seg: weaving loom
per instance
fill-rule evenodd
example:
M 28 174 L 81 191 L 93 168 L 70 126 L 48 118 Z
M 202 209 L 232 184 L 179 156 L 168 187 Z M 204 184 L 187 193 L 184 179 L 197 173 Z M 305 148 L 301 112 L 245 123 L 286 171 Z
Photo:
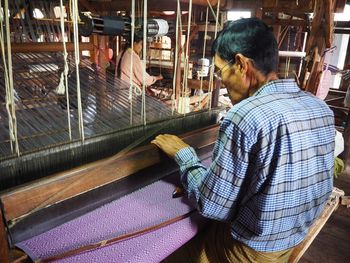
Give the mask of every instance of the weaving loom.
M 67 122 L 66 102 L 64 97 L 56 94 L 53 90 L 59 82 L 57 71 L 44 70 L 44 77 L 34 70 L 53 69 L 54 62 L 57 58 L 56 54 L 42 53 L 38 54 L 17 54 L 13 56 L 15 67 L 14 82 L 18 97 L 17 108 L 17 114 L 19 145 L 22 155 L 18 157 L 12 153 L 8 137 L 8 118 L 5 110 L 0 110 L 1 125 L 0 134 L 0 166 L 2 171 L 1 190 L 62 170 L 62 166 L 66 169 L 105 157 L 114 154 L 125 147 L 138 140 L 142 144 L 149 137 L 159 132 L 184 132 L 215 123 L 218 111 L 196 113 L 185 116 L 171 113 L 171 109 L 157 99 L 147 96 L 146 101 L 147 120 L 149 125 L 143 126 L 141 120 L 141 96 L 135 96 L 132 105 L 132 115 L 130 115 L 129 88 L 128 84 L 107 76 L 107 80 L 102 79 L 91 66 L 89 61 L 83 60 L 80 72 L 81 76 L 81 88 L 85 135 L 86 139 L 83 145 L 79 140 L 78 125 L 78 116 L 76 100 L 75 77 L 74 72 L 69 76 L 70 112 L 71 119 L 72 141 L 69 137 Z M 78 155 L 73 151 L 80 151 Z M 1 101 L 6 100 L 2 96 Z M 40 60 L 40 65 L 36 62 Z
M 202 221 L 192 212 L 194 208 L 186 199 L 179 198 L 175 199 L 171 198 L 171 194 L 175 186 L 179 184 L 177 175 L 170 177 L 163 177 L 169 174 L 173 174 L 177 166 L 158 154 L 160 153 L 154 146 L 150 145 L 132 151 L 124 156 L 117 156 L 64 173 L 58 174 L 29 185 L 18 188 L 3 194 L 1 198 L 5 218 L 12 244 L 24 249 L 31 257 L 44 259 L 56 256 L 81 246 L 102 242 L 98 247 L 110 244 L 104 240 L 127 233 L 133 233 L 167 221 L 175 217 L 181 217 L 177 221 L 139 236 L 123 239 L 115 245 L 97 249 L 98 253 L 91 256 L 89 251 L 80 252 L 78 258 L 70 258 L 67 262 L 93 257 L 100 258 L 99 252 L 107 258 L 101 262 L 116 262 L 113 258 L 118 257 L 123 262 L 142 262 L 145 255 L 149 257 L 150 262 L 158 262 L 190 239 L 196 232 Z M 196 147 L 203 160 L 207 160 L 211 154 L 211 149 L 217 133 L 217 126 L 185 135 L 184 140 Z M 55 236 L 68 237 L 65 233 L 84 237 L 78 242 L 73 238 L 71 245 L 61 247 L 68 241 L 54 244 L 58 240 Z M 104 226 L 93 230 L 91 223 Z M 128 194 L 150 183 L 153 183 L 132 194 Z M 127 248 L 138 244 L 137 251 Z M 69 226 L 77 230 L 76 232 L 69 230 Z M 38 240 L 42 240 L 47 245 L 42 245 Z M 92 212 L 95 208 L 108 204 Z M 72 220 L 68 225 L 62 223 Z M 39 247 L 46 250 L 38 251 Z M 150 246 L 151 240 L 154 245 Z
M 143 144 L 160 132 L 169 132 L 176 133 L 193 130 L 202 126 L 215 124 L 219 110 L 182 115 L 172 115 L 171 109 L 155 98 L 147 97 L 146 106 L 148 125 L 144 126 L 141 122 L 141 97 L 135 97 L 133 103 L 133 122 L 131 126 L 127 84 L 113 81 L 109 77 L 106 82 L 98 76 L 88 61 L 82 62 L 81 77 L 82 103 L 83 107 L 85 139 L 84 144 L 79 140 L 77 114 L 76 95 L 74 74 L 68 79 L 72 88 L 70 93 L 70 110 L 73 141 L 69 139 L 66 121 L 67 104 L 53 90 L 59 82 L 57 71 L 45 71 L 46 78 L 35 78 L 35 73 L 26 79 L 29 71 L 34 72 L 46 67 L 54 67 L 55 54 L 16 54 L 13 58 L 16 63 L 15 72 L 25 72 L 14 75 L 15 86 L 18 91 L 17 114 L 19 144 L 22 154 L 18 157 L 12 154 L 8 140 L 3 140 L 1 144 L 2 159 L 0 163 L 2 171 L 1 185 L 3 189 L 28 182 L 27 186 L 19 187 L 2 193 L 1 199 L 11 244 L 21 248 L 34 259 L 49 257 L 80 246 L 102 241 L 108 237 L 158 224 L 170 218 L 188 213 L 193 207 L 181 199 L 171 199 L 171 193 L 175 185 L 158 180 L 177 169 L 162 157 L 163 164 L 148 171 L 140 170 L 154 163 L 150 154 L 145 154 L 132 165 L 133 170 L 123 174 L 128 152 L 139 144 Z M 30 249 L 32 243 L 44 248 L 36 238 L 47 233 L 52 238 L 49 233 L 68 220 L 85 220 L 80 217 L 89 217 L 96 213 L 102 218 L 106 218 L 101 211 L 109 210 L 110 205 L 122 210 L 116 210 L 112 215 L 126 215 L 126 210 L 138 212 L 141 205 L 134 202 L 136 207 L 125 205 L 124 200 L 134 200 L 138 194 L 146 195 L 145 200 L 153 201 L 149 192 L 163 195 L 152 197 L 163 202 L 166 196 L 169 201 L 160 203 L 150 218 L 134 219 L 138 227 L 130 225 L 126 228 L 86 240 L 69 247 L 54 249 L 55 253 L 36 253 Z M 98 251 L 113 261 L 113 256 L 118 255 L 121 262 L 127 261 L 128 256 L 135 255 L 135 251 L 130 254 L 119 253 L 136 242 L 140 246 L 152 242 L 158 246 L 157 250 L 149 248 L 139 249 L 139 253 L 154 253 L 159 250 L 163 252 L 155 256 L 154 263 L 164 258 L 190 239 L 196 232 L 198 225 L 192 221 L 196 216 L 192 216 L 141 237 L 124 241 L 116 246 L 104 248 Z M 118 152 L 124 149 L 119 155 L 98 163 L 98 173 L 93 168 L 91 173 L 83 174 L 90 168 L 75 168 L 83 172 L 62 171 Z M 198 134 L 191 144 L 203 148 L 207 159 L 216 133 L 216 127 L 208 138 L 203 139 Z M 165 242 L 164 238 L 178 232 L 177 242 Z M 98 253 L 91 256 L 88 251 L 81 259 L 71 259 L 85 261 L 84 256 L 102 258 Z M 4 121 L 2 127 L 2 137 L 5 138 L 8 131 Z M 89 233 L 90 229 L 75 228 L 81 231 L 75 235 Z M 12 208 L 20 208 L 15 204 L 21 204 L 21 209 L 10 215 Z M 48 92 L 37 91 L 38 86 L 47 88 Z M 48 178 L 40 178 L 61 170 L 61 172 Z M 174 208 L 170 214 L 165 214 L 171 204 Z M 39 65 L 35 63 L 39 56 L 44 62 Z M 0 118 L 7 119 L 4 111 Z M 119 220 L 110 222 L 125 224 Z M 38 96 L 27 99 L 36 93 Z M 138 189 L 136 193 L 127 195 Z M 145 257 L 140 255 L 140 261 Z M 103 168 L 108 172 L 102 173 Z M 85 176 L 83 180 L 78 176 Z M 107 258 L 102 262 L 108 262 Z
M 180 184 L 176 165 L 148 143 L 158 133 L 182 134 L 184 141 L 194 147 L 204 163 L 209 164 L 213 145 L 217 137 L 218 127 L 216 123 L 221 110 L 215 108 L 217 103 L 210 101 L 220 89 L 213 90 L 214 62 L 204 64 L 211 78 L 206 83 L 208 93 L 197 97 L 198 104 L 191 110 L 208 109 L 187 114 L 188 110 L 185 104 L 193 84 L 188 80 L 191 45 L 198 29 L 192 31 L 192 0 L 186 2 L 188 13 L 186 39 L 185 44 L 181 47 L 184 25 L 181 20 L 183 3 L 177 0 L 176 22 L 159 19 L 148 19 L 147 0 L 135 4 L 135 0 L 127 1 L 131 6 L 130 12 L 110 12 L 111 16 L 93 13 L 93 9 L 83 15 L 79 10 L 78 3 L 89 6 L 89 1 L 71 0 L 67 1 L 21 0 L 5 1 L 4 10 L 9 10 L 0 21 L 2 29 L 6 28 L 6 34 L 1 31 L 1 45 L 2 49 L 0 83 L 0 207 L 0 260 L 7 259 L 10 249 L 21 248 L 25 254 L 20 258 L 13 258 L 19 262 L 24 262 L 29 258 L 39 262 L 159 262 L 192 238 L 207 222 L 197 213 L 194 205 L 186 197 L 172 198 L 173 189 Z M 122 44 L 121 37 L 127 38 L 142 28 L 144 39 L 169 35 L 175 44 L 173 60 L 158 65 L 170 64 L 170 76 L 166 81 L 174 83 L 168 93 L 168 103 L 145 94 L 145 86 L 136 88 L 117 79 L 106 71 L 106 55 L 103 50 L 108 49 L 108 36 L 116 37 L 118 48 Z M 290 262 L 297 262 L 340 202 L 345 192 L 335 190 L 322 215 L 310 232 L 310 236 L 293 252 Z M 215 24 L 214 39 L 220 27 L 220 1 L 194 1 L 207 6 L 202 59 L 206 58 L 206 43 L 209 20 L 209 6 Z M 79 42 L 78 30 L 81 35 L 91 37 L 89 43 Z M 45 18 L 34 18 L 34 8 L 43 13 Z M 91 57 L 82 57 L 81 50 L 89 50 Z M 200 92 L 204 86 L 202 75 L 198 82 Z M 143 52 L 143 65 L 146 69 L 146 52 Z M 15 52 L 10 53 L 11 42 Z M 179 114 L 174 111 L 175 102 L 177 107 Z M 143 51 L 148 46 L 144 40 Z M 215 2 L 216 12 L 211 6 Z
M 134 149 L 140 145 L 145 145 L 158 133 L 170 133 L 179 134 L 215 124 L 220 109 L 205 110 L 185 115 L 175 113 L 173 109 L 158 99 L 146 95 L 144 89 L 140 92 L 106 72 L 102 74 L 91 58 L 80 57 L 77 33 L 77 0 L 69 1 L 73 30 L 64 23 L 62 1 L 60 1 L 60 17 L 61 27 L 53 25 L 60 20 L 53 14 L 54 4 L 38 0 L 30 2 L 16 0 L 8 6 L 18 18 L 12 21 L 14 32 L 22 32 L 20 40 L 15 33 L 13 41 L 24 43 L 13 47 L 17 53 L 8 52 L 5 56 L 5 35 L 9 36 L 9 26 L 1 35 L 3 55 L 1 59 L 2 80 L 0 84 L 0 167 L 1 171 L 0 190 L 1 211 L 3 215 L 7 238 L 1 235 L 1 242 L 8 238 L 11 248 L 19 247 L 34 260 L 58 257 L 60 261 L 143 262 L 146 257 L 151 262 L 159 262 L 195 235 L 201 224 L 191 204 L 182 198 L 170 198 L 174 187 L 179 184 L 176 165 L 163 156 L 152 145 Z M 133 34 L 134 28 L 127 17 L 116 18 L 99 16 L 84 17 L 79 28 L 83 35 L 96 34 L 118 35 Z M 202 153 L 202 159 L 208 159 L 218 130 L 216 126 L 184 137 Z M 155 19 L 148 21 L 148 31 L 149 36 L 172 34 L 174 29 L 172 24 Z M 64 39 L 67 30 L 75 40 L 67 45 L 63 42 L 63 51 L 50 43 L 42 43 L 47 52 L 34 53 L 24 47 L 34 46 L 26 42 L 56 42 Z M 27 15 L 32 7 L 40 8 L 49 18 L 39 20 Z M 51 241 L 58 241 L 57 236 L 71 238 L 71 245 L 66 246 L 67 241 L 49 245 Z M 96 244 L 104 248 L 90 251 L 84 247 Z M 121 236 L 122 240 L 111 247 L 112 240 Z M 67 257 L 67 253 L 79 253 L 78 257 Z M 92 230 L 91 222 L 96 224 L 96 229 Z M 46 234 L 48 239 L 38 242 Z M 46 32 L 40 38 L 37 32 Z M 6 234 L 1 226 L 0 235 Z M 5 23 L 10 21 L 5 13 Z M 138 231 L 146 233 L 139 237 Z M 48 249 L 39 252 L 39 247 Z M 5 247 L 1 246 L 1 257 Z M 91 45 L 85 45 L 91 52 Z
M 141 124 L 141 97 L 134 97 L 132 117 L 130 113 L 129 93 L 128 84 L 108 77 L 104 80 L 97 75 L 90 62 L 83 60 L 81 70 L 81 88 L 85 138 L 84 144 L 79 140 L 75 82 L 74 74 L 70 74 L 69 81 L 71 88 L 69 92 L 72 140 L 68 136 L 66 120 L 67 102 L 53 91 L 59 82 L 57 68 L 56 54 L 43 53 L 39 54 L 17 54 L 13 56 L 14 66 L 14 81 L 18 99 L 16 103 L 19 141 L 21 156 L 12 155 L 9 141 L 4 139 L 1 144 L 1 167 L 2 171 L 1 188 L 5 189 L 27 182 L 27 186 L 20 187 L 2 193 L 1 199 L 12 245 L 23 246 L 23 241 L 49 230 L 67 221 L 83 215 L 117 198 L 127 198 L 126 195 L 160 179 L 176 169 L 163 158 L 163 166 L 152 168 L 154 172 L 140 171 L 154 162 L 148 154 L 142 157 L 147 164 L 137 163 L 130 166 L 135 168 L 125 174 L 118 172 L 126 162 L 123 156 L 140 144 L 144 144 L 160 132 L 169 132 L 176 133 L 193 130 L 199 127 L 215 124 L 219 110 L 182 115 L 173 115 L 170 109 L 156 98 L 146 97 L 147 126 Z M 99 161 L 98 172 L 94 170 L 89 174 L 83 175 L 88 168 L 75 168 L 82 171 L 80 176 L 85 176 L 84 180 L 76 176 L 77 172 L 64 170 L 109 156 L 118 152 L 117 156 L 111 157 L 105 161 Z M 197 138 L 197 145 L 209 150 L 205 151 L 207 157 L 216 136 L 209 136 L 210 140 Z M 8 131 L 6 115 L 2 110 L 2 138 L 5 138 Z M 179 213 L 190 208 L 187 203 L 184 207 L 179 198 L 173 205 Z M 8 217 L 11 209 L 16 207 L 20 203 L 22 208 L 28 207 Z M 189 235 L 183 235 L 176 248 L 188 240 L 196 231 Z M 185 224 L 186 228 L 196 228 L 188 218 L 178 226 Z M 41 70 L 45 72 L 45 78 L 35 77 Z M 59 174 L 31 182 L 61 170 Z M 24 249 L 34 258 L 43 256 L 32 254 L 30 250 Z M 108 169 L 101 181 L 101 174 L 103 169 Z M 162 182 L 157 182 L 158 187 L 163 190 Z M 167 195 L 171 200 L 171 192 L 167 191 Z M 120 216 L 126 211 L 119 211 Z M 173 184 L 166 189 L 174 188 Z M 112 163 L 113 158 L 118 163 Z M 41 63 L 36 62 L 40 57 Z M 149 224 L 155 224 L 152 220 Z

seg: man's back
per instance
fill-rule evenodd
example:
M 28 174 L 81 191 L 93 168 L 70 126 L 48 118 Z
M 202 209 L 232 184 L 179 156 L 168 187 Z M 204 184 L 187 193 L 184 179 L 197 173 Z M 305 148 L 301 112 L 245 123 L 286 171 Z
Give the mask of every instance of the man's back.
M 241 178 L 242 182 L 235 215 L 232 222 L 232 235 L 238 240 L 259 251 L 274 251 L 286 249 L 296 245 L 303 240 L 307 232 L 308 228 L 320 213 L 332 189 L 332 185 L 334 141 L 334 120 L 332 112 L 325 103 L 299 89 L 292 80 L 278 80 L 264 86 L 251 97 L 234 106 L 225 119 L 220 130 L 234 141 L 240 140 L 241 151 L 250 153 L 242 156 L 239 161 L 242 166 L 246 165 L 245 173 L 234 175 Z M 224 148 L 236 148 L 227 144 Z

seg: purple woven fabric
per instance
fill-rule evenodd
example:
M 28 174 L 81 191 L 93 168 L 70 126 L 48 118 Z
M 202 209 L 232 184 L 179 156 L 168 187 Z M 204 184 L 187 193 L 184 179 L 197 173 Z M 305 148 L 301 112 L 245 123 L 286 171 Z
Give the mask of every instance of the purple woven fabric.
M 186 198 L 172 198 L 172 193 L 175 185 L 167 179 L 159 181 L 121 198 L 93 211 L 44 233 L 15 245 L 27 253 L 33 259 L 44 258 L 83 246 L 149 227 L 186 213 L 193 209 L 189 202 Z M 111 245 L 62 260 L 62 262 L 159 262 L 195 235 L 198 229 L 197 224 L 200 220 L 198 216 L 193 216 L 156 231 Z

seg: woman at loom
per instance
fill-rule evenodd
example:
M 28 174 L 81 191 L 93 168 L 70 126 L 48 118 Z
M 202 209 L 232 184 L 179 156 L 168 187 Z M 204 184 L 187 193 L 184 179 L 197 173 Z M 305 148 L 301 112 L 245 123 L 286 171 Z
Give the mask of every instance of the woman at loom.
M 116 63 L 116 67 L 115 76 L 129 83 L 132 74 L 132 80 L 135 85 L 142 87 L 143 85 L 143 76 L 145 73 L 145 85 L 149 86 L 153 84 L 158 80 L 164 79 L 162 75 L 155 76 L 149 75 L 143 67 L 142 62 L 139 56 L 142 50 L 143 42 L 143 38 L 136 34 L 135 33 L 133 46 L 131 44 L 131 40 L 128 41 L 124 49 L 117 58 Z M 133 66 L 132 73 L 130 66 L 132 58 L 133 60 Z

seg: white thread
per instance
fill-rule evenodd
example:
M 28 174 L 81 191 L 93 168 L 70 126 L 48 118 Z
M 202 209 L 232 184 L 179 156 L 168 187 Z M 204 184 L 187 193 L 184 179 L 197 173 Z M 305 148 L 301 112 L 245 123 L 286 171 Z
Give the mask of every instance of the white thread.
M 209 6 L 213 16 L 216 21 L 218 20 L 218 16 L 217 18 L 218 15 L 216 15 L 214 10 L 210 2 L 208 1 L 210 0 L 207 0 L 208 6 Z M 220 5 L 220 1 L 218 1 L 217 6 L 218 9 Z
M 158 32 L 155 36 L 155 37 L 159 37 L 164 36 L 168 33 L 169 29 L 169 26 L 167 21 L 163 19 L 152 19 L 153 21 L 157 23 L 159 30 L 158 28 Z
M 2 54 L 4 66 L 4 72 L 5 88 L 6 92 L 5 93 L 6 109 L 8 114 L 9 130 L 10 144 L 11 148 L 11 152 L 13 152 L 13 146 L 14 136 L 13 129 L 13 125 L 10 107 L 11 107 L 10 95 L 9 76 L 8 70 L 7 68 L 8 66 L 6 60 L 5 48 L 5 44 L 3 28 L 4 28 L 3 23 L 3 16 L 1 16 L 0 21 L 0 39 Z M 0 0 L 0 9 L 2 9 L 1 2 Z
M 84 143 L 85 138 L 84 133 L 84 128 L 82 110 L 81 96 L 80 83 L 79 65 L 80 63 L 79 46 L 78 29 L 78 20 L 79 15 L 78 6 L 78 0 L 71 0 L 72 10 L 73 31 L 74 49 L 75 58 L 76 72 L 77 97 L 78 105 L 78 111 L 79 129 L 80 137 Z
M 204 42 L 203 53 L 202 57 L 203 59 L 205 58 L 206 50 L 206 41 L 207 37 L 208 23 L 209 8 L 207 6 L 206 13 L 206 21 L 204 37 Z M 203 76 L 201 76 L 200 79 L 200 104 L 203 98 Z M 203 70 L 201 67 L 201 72 Z M 201 65 L 202 68 L 203 66 Z
M 13 80 L 12 63 L 11 48 L 10 33 L 9 18 L 7 10 L 8 10 L 8 0 L 5 0 L 5 5 L 3 10 L 0 2 L 0 7 L 6 15 L 1 18 L 0 24 L 1 26 L 1 46 L 4 65 L 4 72 L 6 92 L 6 108 L 8 113 L 9 121 L 9 133 L 10 139 L 11 151 L 14 152 L 13 145 L 13 141 L 15 144 L 15 151 L 19 157 L 20 154 L 18 142 L 17 131 L 17 126 L 16 111 L 14 97 L 14 89 Z M 3 18 L 5 18 L 6 37 L 7 49 L 7 62 L 6 64 L 5 45 L 5 38 L 3 30 Z
M 188 23 L 187 34 L 186 45 L 186 49 L 184 71 L 183 85 L 182 92 L 182 97 L 186 97 L 187 94 L 186 93 L 188 86 L 188 80 L 189 62 L 189 41 L 191 25 L 192 17 L 192 0 L 190 0 L 189 3 L 189 12 Z
M 209 110 L 211 110 L 212 104 L 212 100 L 213 82 L 213 77 L 214 71 L 215 59 L 213 56 L 213 61 L 212 63 L 210 81 L 208 89 L 208 106 Z M 220 0 L 218 0 L 217 7 L 216 21 L 215 30 L 214 39 L 218 38 L 217 37 L 218 27 L 219 22 L 218 20 L 220 8 Z
M 148 1 L 146 0 L 144 0 L 143 25 L 143 70 L 143 76 L 142 95 L 142 108 L 141 117 L 144 125 L 146 125 L 146 98 L 145 94 L 146 86 L 146 77 L 145 73 L 146 67 L 146 51 L 147 45 L 146 47 L 147 41 L 146 43 L 147 37 L 147 5 Z
M 64 78 L 64 84 L 63 84 L 65 92 L 66 92 L 67 116 L 69 135 L 70 140 L 72 140 L 71 124 L 70 119 L 70 101 L 69 97 L 68 78 L 68 68 L 69 70 L 67 59 L 68 55 L 66 47 L 65 38 L 65 28 L 64 21 L 63 4 L 63 0 L 60 0 L 60 21 L 62 38 L 63 46 L 64 67 L 64 71 L 61 75 L 61 77 L 62 83 Z
M 177 0 L 177 9 L 176 28 L 176 36 L 175 55 L 175 61 L 174 65 L 175 65 L 174 69 L 173 88 L 173 93 L 171 98 L 172 100 L 172 114 L 174 114 L 176 105 L 176 89 L 177 89 L 176 85 L 177 73 L 178 55 L 179 49 L 178 50 L 179 32 L 179 23 L 181 23 L 181 9 L 179 0 Z M 180 66 L 181 68 L 181 63 Z
M 133 123 L 133 91 L 134 93 L 133 84 L 133 52 L 134 42 L 135 24 L 135 0 L 132 0 L 132 4 L 131 23 L 131 54 L 130 73 L 130 78 L 129 97 L 130 115 L 130 125 L 134 124 Z

